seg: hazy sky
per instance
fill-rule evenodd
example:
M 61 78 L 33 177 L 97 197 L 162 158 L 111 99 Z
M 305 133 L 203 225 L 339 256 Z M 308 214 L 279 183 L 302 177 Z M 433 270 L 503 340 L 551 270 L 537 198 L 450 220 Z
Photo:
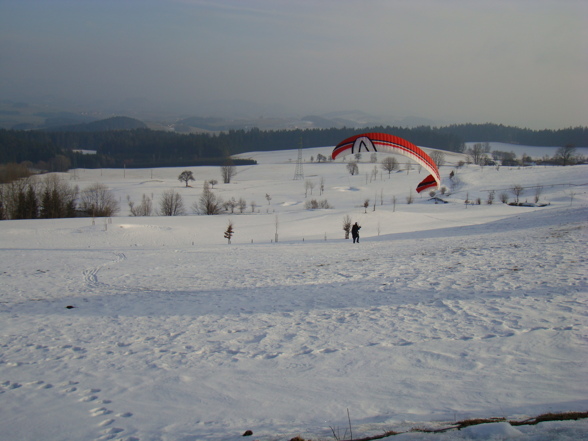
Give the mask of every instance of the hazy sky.
M 588 1 L 582 0 L 135 0 L 0 0 L 0 98 L 32 101 L 46 95 L 86 104 L 99 100 L 112 106 L 128 98 L 146 98 L 155 103 L 174 103 L 193 114 L 207 114 L 201 103 L 213 100 L 244 100 L 284 108 L 296 115 L 355 109 L 378 115 L 402 116 L 413 115 L 449 122 L 492 122 L 536 128 L 558 128 L 588 124 Z

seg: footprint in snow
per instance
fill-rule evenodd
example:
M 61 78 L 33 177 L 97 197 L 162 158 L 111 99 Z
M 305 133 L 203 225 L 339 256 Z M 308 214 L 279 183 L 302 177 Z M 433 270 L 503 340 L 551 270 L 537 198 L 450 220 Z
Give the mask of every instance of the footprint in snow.
M 90 410 L 90 414 L 93 416 L 99 416 L 106 415 L 111 413 L 113 412 L 104 407 L 100 407 L 98 408 L 97 408 Z
M 93 441 L 109 440 L 119 436 L 125 429 L 118 427 L 113 427 L 117 420 L 111 417 L 107 417 L 98 423 L 98 427 L 106 428 L 100 432 L 101 436 Z M 89 414 L 93 417 L 98 418 L 112 415 L 114 411 L 104 406 L 99 407 L 96 407 L 89 410 Z M 99 400 L 99 396 L 97 394 L 102 391 L 99 389 L 89 389 L 84 392 L 84 397 L 79 401 L 90 401 L 90 402 Z M 132 417 L 134 413 L 128 412 L 120 412 L 115 415 L 116 417 L 127 418 Z M 111 400 L 100 400 L 99 402 L 103 404 L 110 404 Z M 131 437 L 127 440 L 139 441 L 139 438 Z
M 5 381 L 0 384 L 0 386 L 3 388 L 1 389 L 3 393 L 4 391 L 3 389 L 10 390 L 18 389 L 18 388 L 22 387 L 22 384 L 15 382 L 7 381 Z
M 23 384 L 8 380 L 0 382 L 0 394 L 4 393 L 8 391 L 22 388 L 42 390 L 54 390 L 54 385 L 43 380 L 39 380 L 28 382 Z M 99 400 L 99 394 L 102 389 L 92 388 L 80 392 L 79 402 L 99 402 L 102 404 L 110 404 L 111 400 Z M 126 429 L 114 427 L 109 427 L 99 432 L 102 434 L 93 441 L 109 440 L 121 434 Z M 58 385 L 59 392 L 65 397 L 69 395 L 72 399 L 76 397 L 70 395 L 77 390 L 78 382 L 74 381 L 69 381 Z M 110 415 L 114 412 L 107 407 L 102 406 L 89 409 L 90 416 L 98 418 Z M 117 420 L 114 418 L 106 418 L 98 423 L 98 427 L 105 427 L 113 425 Z M 116 417 L 125 418 L 133 417 L 133 413 L 129 412 L 121 412 L 116 414 Z M 129 436 L 128 441 L 139 441 L 139 438 Z

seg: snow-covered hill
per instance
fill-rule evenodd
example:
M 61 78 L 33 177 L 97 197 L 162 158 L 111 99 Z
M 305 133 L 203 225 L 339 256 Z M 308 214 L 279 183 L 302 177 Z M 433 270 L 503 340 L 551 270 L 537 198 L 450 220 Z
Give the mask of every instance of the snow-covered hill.
M 176 179 L 183 169 L 115 170 L 76 170 L 64 176 L 82 189 L 95 182 L 106 183 L 119 198 L 122 213 L 110 219 L 4 221 L 0 223 L 0 424 L 3 440 L 237 440 L 248 429 L 257 440 L 288 440 L 296 436 L 313 439 L 349 438 L 349 415 L 354 439 L 394 431 L 447 426 L 459 419 L 497 417 L 520 419 L 548 412 L 587 411 L 586 360 L 588 166 L 509 168 L 454 167 L 460 157 L 452 156 L 441 170 L 447 204 L 435 203 L 413 191 L 424 175 L 417 170 L 372 175 L 375 163 L 361 162 L 359 176 L 350 176 L 343 163 L 303 163 L 305 179 L 294 180 L 297 150 L 243 154 L 258 161 L 256 166 L 241 167 L 231 184 L 216 184 L 213 191 L 224 199 L 243 198 L 249 204 L 244 212 L 216 216 L 128 217 L 127 196 L 138 203 L 144 193 L 157 203 L 163 191 L 172 188 L 181 194 L 188 211 L 201 195 L 203 180 L 220 179 L 219 168 L 193 168 L 196 179 L 188 188 Z M 467 440 L 471 439 L 574 440 L 587 436 L 588 422 L 582 420 L 513 427 L 504 422 L 440 434 L 410 433 L 389 438 L 396 440 Z M 545 207 L 514 207 L 501 203 L 498 196 L 518 184 L 525 188 L 520 200 L 534 202 L 536 195 Z M 342 224 L 346 214 L 362 226 L 359 245 L 344 239 Z M 331 209 L 307 210 L 304 203 L 311 199 L 328 200 Z M 331 153 L 327 147 L 303 150 L 305 159 Z M 230 245 L 222 236 L 230 218 L 236 232 Z M 497 195 L 492 205 L 486 203 L 491 190 Z M 305 197 L 307 180 L 315 186 Z M 448 178 L 454 170 L 458 186 Z

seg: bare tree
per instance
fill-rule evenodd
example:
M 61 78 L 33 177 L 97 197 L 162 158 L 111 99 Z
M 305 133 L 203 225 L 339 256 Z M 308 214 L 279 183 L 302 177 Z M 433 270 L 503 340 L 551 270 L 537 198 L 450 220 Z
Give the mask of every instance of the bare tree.
M 345 233 L 345 239 L 349 239 L 349 235 L 351 230 L 352 222 L 351 216 L 347 215 L 343 218 L 343 229 Z
M 576 163 L 576 149 L 573 145 L 569 144 L 558 148 L 554 156 L 554 160 L 560 164 L 564 166 L 570 165 Z
M 83 190 L 80 195 L 80 209 L 94 217 L 109 217 L 115 215 L 119 210 L 119 204 L 113 192 L 107 188 L 104 184 L 99 183 L 95 183 Z
M 170 190 L 165 190 L 160 199 L 160 203 L 159 214 L 163 216 L 176 216 L 185 214 L 185 211 L 183 201 L 181 195 L 171 188 Z
M 365 199 L 363 205 L 363 206 L 365 210 L 364 212 L 367 213 L 367 207 L 369 206 L 370 200 L 371 199 Z
M 370 182 L 377 179 L 377 176 L 379 171 L 376 165 L 374 165 L 374 169 L 373 167 L 371 174 Z
M 514 185 L 511 189 L 511 191 L 515 197 L 515 199 L 514 203 L 517 204 L 519 203 L 519 199 L 522 194 L 524 193 L 524 189 L 521 185 L 517 184 L 518 185 Z
M 27 178 L 33 174 L 25 164 L 8 163 L 0 165 L 0 183 L 8 183 L 19 180 L 22 178 Z
M 40 200 L 38 194 L 39 187 L 37 180 L 33 177 L 29 177 L 16 180 L 1 186 L 0 191 L 0 205 L 2 212 L 0 219 L 35 219 L 39 217 L 40 207 Z
M 139 205 L 135 206 L 134 202 L 130 200 L 128 195 L 127 198 L 128 203 L 130 212 L 132 216 L 150 216 L 152 213 L 152 200 L 147 196 L 143 193 L 141 202 Z
M 407 204 L 412 204 L 414 201 L 414 196 L 412 192 L 412 190 L 410 190 L 409 194 L 406 198 L 406 199 Z
M 358 165 L 356 161 L 352 161 L 348 163 L 347 164 L 347 169 L 352 176 L 359 173 L 359 170 Z
M 22 212 L 21 207 L 29 180 L 29 178 L 25 178 L 23 179 L 15 179 L 6 184 L 3 184 L 0 188 L 0 205 L 2 206 L 3 214 L 3 219 L 24 219 L 21 215 Z
M 310 180 L 306 180 L 305 183 L 305 197 L 307 197 L 309 189 L 312 196 L 312 192 L 315 186 L 314 182 L 313 182 Z
M 243 213 L 245 210 L 247 206 L 247 203 L 244 198 L 240 198 L 237 203 L 237 205 L 239 209 L 240 213 Z
M 234 213 L 234 209 L 236 208 L 238 204 L 235 198 L 234 197 L 225 202 L 224 205 L 225 209 L 228 211 L 230 210 L 231 213 Z
M 438 168 L 439 167 L 443 166 L 445 163 L 445 153 L 439 150 L 435 150 L 430 153 L 431 160 L 432 159 L 435 163 L 436 164 Z
M 193 175 L 193 171 L 186 170 L 182 172 L 181 172 L 177 179 L 181 182 L 185 182 L 185 186 L 188 187 L 190 181 L 194 181 L 195 179 Z
M 207 215 L 215 215 L 219 214 L 222 210 L 223 203 L 221 199 L 214 194 L 210 189 L 208 182 L 205 181 L 203 185 L 203 191 L 200 197 L 198 202 L 193 205 L 194 211 Z
M 488 205 L 492 205 L 495 198 L 495 192 L 494 190 L 490 190 L 488 194 L 487 203 Z
M 223 182 L 226 184 L 230 183 L 232 178 L 236 175 L 236 167 L 235 167 L 230 159 L 227 159 L 225 163 L 221 167 L 221 175 L 223 179 Z
M 454 175 L 450 180 L 450 186 L 451 192 L 454 192 L 463 186 L 463 183 L 459 177 L 460 176 Z
M 468 149 L 466 153 L 470 156 L 473 163 L 478 165 L 482 165 L 485 163 L 486 155 L 484 149 L 485 151 L 483 144 L 479 143 L 477 143 Z

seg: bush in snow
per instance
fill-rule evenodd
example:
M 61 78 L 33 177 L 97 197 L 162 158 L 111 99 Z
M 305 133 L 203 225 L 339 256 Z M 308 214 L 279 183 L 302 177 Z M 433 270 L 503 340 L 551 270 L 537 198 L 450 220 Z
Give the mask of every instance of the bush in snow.
M 407 205 L 408 204 L 412 204 L 414 201 L 414 196 L 412 192 L 412 190 L 406 198 Z
M 326 199 L 324 200 L 318 201 L 315 199 L 312 200 L 305 203 L 305 208 L 308 209 L 314 210 L 315 209 L 328 209 L 332 208 Z
M 164 216 L 176 216 L 185 214 L 184 206 L 183 201 L 181 195 L 172 189 L 171 189 L 164 192 L 161 197 L 160 202 L 160 206 L 158 214 Z
M 140 204 L 136 206 L 129 196 L 127 196 L 127 199 L 131 215 L 134 216 L 150 216 L 152 213 L 152 200 L 147 196 L 144 193 Z
M 353 161 L 347 164 L 347 169 L 348 171 L 352 176 L 359 173 L 359 170 L 357 162 Z
M 490 205 L 493 203 L 495 196 L 495 192 L 496 191 L 492 190 L 488 193 L 487 204 Z
M 521 185 L 517 184 L 518 185 L 514 185 L 511 189 L 511 191 L 515 197 L 515 199 L 514 203 L 517 204 L 519 203 L 519 199 L 522 194 L 524 193 L 524 189 Z

